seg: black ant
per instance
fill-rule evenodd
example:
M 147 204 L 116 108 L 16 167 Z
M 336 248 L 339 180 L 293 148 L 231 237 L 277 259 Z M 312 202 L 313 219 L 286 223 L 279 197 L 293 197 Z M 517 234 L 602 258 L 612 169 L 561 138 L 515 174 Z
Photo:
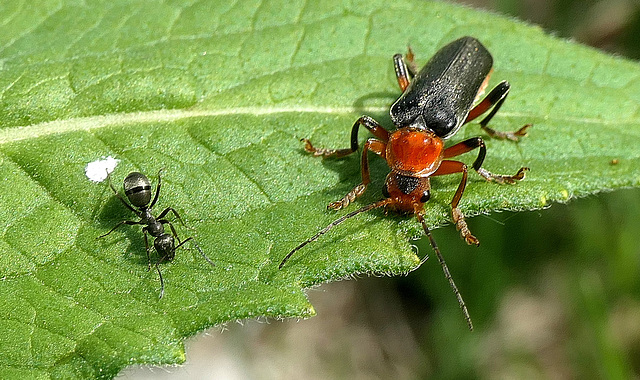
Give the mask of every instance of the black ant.
M 121 221 L 108 232 L 97 238 L 104 238 L 122 225 L 143 225 L 143 231 L 149 270 L 151 270 L 150 246 L 148 242 L 147 233 L 154 238 L 153 244 L 159 256 L 155 266 L 159 275 L 161 286 L 160 299 L 164 294 L 164 283 L 159 264 L 172 261 L 175 256 L 175 251 L 190 240 L 196 248 L 209 264 L 216 266 L 204 253 L 192 237 L 181 241 L 172 223 L 164 218 L 171 211 L 184 227 L 185 225 L 177 211 L 171 207 L 166 208 L 155 218 L 152 213 L 152 209 L 158 200 L 161 187 L 161 173 L 163 169 L 158 171 L 158 181 L 154 197 L 151 202 L 151 184 L 149 180 L 144 174 L 137 172 L 130 172 L 123 182 L 124 191 L 129 203 L 124 200 L 112 184 L 110 174 L 107 175 L 109 186 L 120 201 L 141 219 L 137 221 Z M 173 234 L 165 233 L 163 224 L 168 224 Z M 175 238 L 179 244 L 175 246 Z

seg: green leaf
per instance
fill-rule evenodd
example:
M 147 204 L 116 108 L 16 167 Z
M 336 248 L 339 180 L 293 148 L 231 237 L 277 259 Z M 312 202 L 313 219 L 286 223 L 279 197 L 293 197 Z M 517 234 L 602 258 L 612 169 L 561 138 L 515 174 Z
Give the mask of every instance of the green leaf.
M 111 378 L 126 365 L 137 363 L 179 363 L 185 360 L 182 339 L 213 325 L 231 320 L 258 317 L 308 317 L 315 314 L 302 289 L 315 284 L 370 272 L 397 274 L 412 270 L 418 262 L 409 240 L 422 234 L 414 218 L 375 211 L 350 220 L 296 254 L 281 271 L 278 262 L 292 248 L 343 213 L 327 212 L 324 205 L 345 195 L 359 180 L 359 159 L 320 160 L 304 153 L 299 138 L 307 137 L 323 147 L 347 147 L 351 124 L 360 114 L 369 114 L 390 128 L 387 109 L 399 94 L 390 57 L 411 45 L 421 65 L 442 45 L 465 34 L 479 38 L 494 55 L 495 69 L 490 86 L 507 78 L 513 91 L 491 125 L 505 131 L 533 122 L 529 136 L 516 143 L 487 139 L 486 169 L 513 174 L 521 165 L 532 168 L 526 180 L 514 186 L 497 186 L 472 173 L 460 207 L 467 215 L 499 210 L 534 209 L 601 191 L 640 185 L 640 151 L 635 143 L 639 136 L 640 67 L 634 63 L 545 35 L 541 30 L 501 17 L 444 4 L 409 0 L 352 2 L 250 1 L 230 3 L 205 0 L 196 2 L 126 1 L 95 2 L 71 1 L 10 2 L 0 5 L 0 96 L 3 113 L 0 119 L 0 221 L 3 233 L 0 245 L 0 377 Z M 101 240 L 95 239 L 122 220 L 134 218 L 105 184 L 90 182 L 83 172 L 87 164 L 108 156 L 122 160 L 112 176 L 117 187 L 129 171 L 145 172 L 155 184 L 157 170 L 165 168 L 158 210 L 174 206 L 189 228 L 176 224 L 181 237 L 193 236 L 217 266 L 211 268 L 194 249 L 180 249 L 173 262 L 161 265 L 166 286 L 164 299 L 158 299 L 160 285 L 155 271 L 148 271 L 143 237 L 139 226 L 124 226 Z M 435 227 L 449 221 L 449 205 L 460 176 L 433 179 L 433 197 L 428 206 L 428 222 Z M 357 204 L 363 205 L 381 198 L 381 186 L 388 168 L 378 158 L 372 162 L 373 184 Z M 454 140 L 481 134 L 476 122 L 464 127 Z

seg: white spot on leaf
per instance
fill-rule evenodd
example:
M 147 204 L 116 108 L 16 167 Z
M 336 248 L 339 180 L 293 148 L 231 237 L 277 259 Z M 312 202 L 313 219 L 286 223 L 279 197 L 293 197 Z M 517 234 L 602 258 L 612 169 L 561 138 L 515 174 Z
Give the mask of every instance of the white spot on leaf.
M 104 181 L 107 177 L 108 173 L 114 172 L 113 171 L 120 161 L 119 159 L 116 159 L 110 156 L 88 163 L 85 169 L 85 174 L 90 181 L 96 182 L 100 182 Z

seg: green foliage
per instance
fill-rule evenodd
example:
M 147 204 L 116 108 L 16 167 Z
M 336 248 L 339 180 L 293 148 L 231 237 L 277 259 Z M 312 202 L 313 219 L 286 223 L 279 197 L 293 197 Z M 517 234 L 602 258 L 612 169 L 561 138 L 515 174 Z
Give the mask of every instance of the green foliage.
M 358 157 L 323 161 L 304 154 L 298 138 L 309 137 L 322 146 L 346 146 L 352 121 L 365 112 L 390 127 L 387 109 L 398 93 L 390 57 L 411 44 L 421 64 L 441 45 L 465 34 L 480 38 L 494 55 L 495 69 L 491 85 L 508 78 L 513 91 L 491 126 L 503 131 L 533 122 L 530 136 L 517 143 L 488 140 L 487 169 L 511 174 L 524 164 L 532 169 L 526 181 L 514 186 L 496 186 L 473 174 L 460 207 L 470 215 L 496 210 L 534 209 L 601 191 L 640 184 L 639 128 L 640 70 L 636 64 L 546 36 L 541 30 L 499 17 L 439 3 L 406 0 L 390 4 L 379 0 L 352 4 L 293 1 L 195 2 L 113 1 L 103 3 L 43 1 L 27 6 L 17 1 L 0 5 L 0 79 L 2 114 L 0 118 L 0 223 L 3 233 L 0 245 L 0 377 L 111 377 L 130 363 L 181 363 L 184 359 L 182 339 L 217 323 L 252 317 L 307 317 L 315 314 L 302 288 L 366 272 L 398 274 L 412 270 L 418 261 L 409 242 L 421 232 L 414 219 L 376 211 L 349 221 L 295 255 L 282 271 L 276 266 L 290 249 L 337 217 L 323 206 L 345 194 L 359 179 Z M 179 250 L 174 262 L 162 265 L 167 291 L 160 301 L 157 273 L 148 271 L 142 235 L 138 227 L 124 227 L 100 241 L 95 239 L 121 220 L 133 218 L 105 186 L 86 179 L 85 164 L 110 155 L 122 160 L 113 176 L 117 186 L 129 171 L 138 170 L 154 178 L 159 168 L 165 168 L 163 191 L 157 209 L 172 205 L 183 216 L 189 229 L 177 225 L 181 237 L 193 236 L 217 266 L 212 268 L 193 250 Z M 449 221 L 449 204 L 459 177 L 434 179 L 428 221 L 434 227 Z M 374 183 L 359 203 L 364 204 L 381 198 L 380 189 L 386 170 L 381 160 L 374 160 Z M 476 124 L 465 126 L 456 139 L 480 134 Z

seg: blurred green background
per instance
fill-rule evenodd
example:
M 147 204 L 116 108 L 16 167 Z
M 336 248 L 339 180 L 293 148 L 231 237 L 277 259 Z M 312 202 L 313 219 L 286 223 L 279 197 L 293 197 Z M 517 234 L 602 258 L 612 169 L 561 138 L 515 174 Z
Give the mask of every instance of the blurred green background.
M 640 189 L 627 189 L 576 200 L 535 212 L 500 213 L 469 219 L 470 228 L 483 244 L 479 248 L 466 246 L 453 226 L 437 229 L 434 234 L 466 302 L 475 325 L 475 332 L 469 333 L 454 296 L 426 239 L 416 242 L 419 253 L 434 256 L 418 270 L 405 277 L 387 278 L 367 278 L 325 285 L 308 293 L 319 315 L 307 321 L 260 322 L 250 321 L 215 329 L 188 344 L 187 365 L 179 369 L 128 369 L 121 376 L 125 378 L 141 378 L 306 379 L 467 379 L 596 378 L 623 379 L 640 378 Z M 494 0 L 468 0 L 460 2 L 479 8 L 489 9 L 540 25 L 551 33 L 634 59 L 640 59 L 640 1 L 628 0 Z

